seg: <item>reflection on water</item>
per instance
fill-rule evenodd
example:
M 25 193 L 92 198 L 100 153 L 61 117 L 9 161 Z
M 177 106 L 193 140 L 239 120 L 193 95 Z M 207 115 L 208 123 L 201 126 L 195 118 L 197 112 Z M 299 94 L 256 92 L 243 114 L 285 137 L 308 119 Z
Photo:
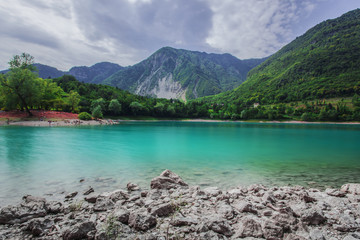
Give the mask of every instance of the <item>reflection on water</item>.
M 150 180 L 166 169 L 170 169 L 179 174 L 188 183 L 203 186 L 218 186 L 223 188 L 260 183 L 267 185 L 299 185 L 315 187 L 324 187 L 329 186 L 338 187 L 347 182 L 360 182 L 360 151 L 359 147 L 360 127 L 355 125 L 239 123 L 227 122 L 221 123 L 165 122 L 128 122 L 114 126 L 97 126 L 41 128 L 4 126 L 0 128 L 0 206 L 18 200 L 25 194 L 57 194 L 61 192 L 85 189 L 90 185 L 99 192 L 122 188 L 130 181 L 140 184 L 144 188 L 148 188 Z M 80 183 L 80 179 L 85 179 L 85 183 Z

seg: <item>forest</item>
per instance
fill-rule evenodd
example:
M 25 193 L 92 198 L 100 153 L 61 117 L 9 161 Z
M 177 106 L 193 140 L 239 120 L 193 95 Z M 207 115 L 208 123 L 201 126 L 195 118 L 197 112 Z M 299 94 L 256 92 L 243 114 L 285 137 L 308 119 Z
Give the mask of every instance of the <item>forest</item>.
M 126 117 L 137 118 L 144 116 L 167 119 L 201 118 L 225 120 L 292 120 L 315 121 L 360 121 L 360 97 L 355 93 L 352 98 L 341 98 L 333 100 L 324 99 L 308 101 L 299 101 L 261 105 L 247 100 L 248 99 L 227 101 L 220 98 L 215 101 L 208 101 L 205 97 L 185 102 L 177 99 L 160 99 L 135 95 L 127 91 L 114 87 L 103 85 L 84 83 L 77 81 L 73 76 L 67 75 L 53 79 L 45 79 L 39 78 L 33 65 L 33 57 L 28 54 L 16 55 L 9 63 L 11 69 L 8 73 L 0 75 L 0 109 L 5 110 L 19 110 L 26 111 L 31 117 L 31 110 L 36 109 L 52 110 L 79 113 L 86 120 L 91 116 L 96 119 L 105 117 L 116 118 Z

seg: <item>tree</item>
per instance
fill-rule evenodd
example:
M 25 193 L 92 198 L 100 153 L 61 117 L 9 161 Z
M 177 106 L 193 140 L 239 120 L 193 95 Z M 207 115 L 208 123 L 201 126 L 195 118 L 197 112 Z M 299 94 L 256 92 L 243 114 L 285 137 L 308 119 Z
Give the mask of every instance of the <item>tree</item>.
M 131 110 L 134 115 L 136 115 L 140 113 L 144 110 L 144 106 L 140 103 L 135 101 L 136 102 L 132 102 L 129 107 L 130 107 Z
M 103 118 L 102 110 L 101 109 L 100 105 L 99 105 L 95 107 L 92 112 L 92 116 L 95 118 Z
M 100 99 L 93 100 L 91 104 L 91 109 L 94 110 L 97 106 L 101 106 L 100 107 L 102 111 L 105 110 L 105 100 L 102 98 L 98 98 Z
M 10 70 L 4 77 L 0 78 L 0 84 L 2 88 L 2 93 L 4 96 L 6 104 L 12 108 L 17 108 L 19 105 L 21 109 L 25 109 L 29 116 L 33 116 L 30 111 L 30 107 L 33 102 L 39 98 L 40 94 L 38 83 L 36 80 L 38 76 L 33 72 L 36 68 L 32 65 L 34 58 L 28 54 L 24 53 L 21 55 L 15 55 L 9 63 L 10 67 Z
M 109 104 L 109 108 L 108 106 L 110 112 L 115 115 L 119 115 L 121 111 L 121 105 L 117 99 L 112 99 Z
M 77 110 L 78 105 L 80 101 L 80 95 L 75 91 L 71 90 L 69 94 L 68 100 L 69 106 L 70 104 L 71 110 L 72 112 Z

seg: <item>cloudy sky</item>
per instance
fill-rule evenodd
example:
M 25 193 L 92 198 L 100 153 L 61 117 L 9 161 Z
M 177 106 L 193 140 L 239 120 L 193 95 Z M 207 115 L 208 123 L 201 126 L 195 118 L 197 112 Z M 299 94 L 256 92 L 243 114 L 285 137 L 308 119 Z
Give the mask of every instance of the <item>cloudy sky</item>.
M 27 52 L 34 56 L 36 61 L 63 70 L 67 70 L 72 66 L 84 65 L 89 66 L 101 61 L 108 61 L 117 63 L 123 66 L 132 65 L 144 59 L 163 46 L 217 53 L 229 53 L 241 59 L 264 57 L 272 54 L 299 35 L 323 20 L 339 17 L 346 12 L 360 7 L 360 0 L 100 0 L 0 0 L 0 69 L 7 69 L 9 60 L 13 55 Z

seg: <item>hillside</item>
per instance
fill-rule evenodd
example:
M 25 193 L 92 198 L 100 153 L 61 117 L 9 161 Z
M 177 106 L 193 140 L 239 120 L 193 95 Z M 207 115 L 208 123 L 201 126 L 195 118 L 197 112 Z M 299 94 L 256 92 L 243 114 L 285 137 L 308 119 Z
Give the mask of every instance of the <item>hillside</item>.
M 273 55 L 260 65 L 249 72 L 247 81 L 234 90 L 213 97 L 205 98 L 209 101 L 240 102 L 267 104 L 337 97 L 348 97 L 360 92 L 360 9 L 358 9 L 347 13 L 336 19 L 325 21 L 315 26 Z
M 78 81 L 86 83 L 100 83 L 107 78 L 116 72 L 123 68 L 117 64 L 112 63 L 108 62 L 101 62 L 89 67 L 85 66 L 79 66 L 73 67 L 68 71 L 62 71 L 50 66 L 38 63 L 33 64 L 38 70 L 38 76 L 44 79 L 53 78 L 57 78 L 66 75 L 71 75 L 75 77 Z M 0 71 L 0 73 L 5 73 L 9 70 L 3 70 L 5 71 Z
M 109 85 L 118 87 L 140 95 L 162 98 L 192 99 L 215 94 L 232 89 L 240 85 L 246 78 L 247 73 L 255 66 L 261 63 L 263 59 L 240 60 L 229 54 L 209 54 L 202 52 L 196 52 L 166 47 L 159 50 L 145 60 L 135 65 L 123 69 L 106 79 L 103 83 Z

